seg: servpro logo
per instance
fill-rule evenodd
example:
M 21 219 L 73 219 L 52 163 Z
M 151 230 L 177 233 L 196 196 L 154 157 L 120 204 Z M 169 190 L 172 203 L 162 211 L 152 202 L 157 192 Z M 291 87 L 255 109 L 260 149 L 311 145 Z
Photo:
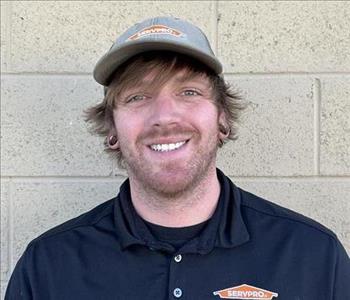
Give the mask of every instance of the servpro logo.
M 162 25 L 153 25 L 142 30 L 129 37 L 128 40 L 136 40 L 140 38 L 148 35 L 157 34 L 165 34 L 172 35 L 176 37 L 179 37 L 183 35 L 183 33 L 175 29 Z
M 277 293 L 272 292 L 259 288 L 245 284 L 242 285 L 225 289 L 213 292 L 214 295 L 218 295 L 220 298 L 225 299 L 242 299 L 263 300 L 270 300 L 274 297 L 278 297 Z

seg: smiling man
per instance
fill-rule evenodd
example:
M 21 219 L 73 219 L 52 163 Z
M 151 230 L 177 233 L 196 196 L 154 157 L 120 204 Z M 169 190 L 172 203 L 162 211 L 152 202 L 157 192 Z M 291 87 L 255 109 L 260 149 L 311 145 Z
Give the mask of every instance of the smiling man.
M 115 150 L 119 149 L 130 179 L 132 202 L 139 215 L 148 221 L 168 226 L 188 226 L 202 222 L 209 218 L 214 210 L 219 196 L 220 188 L 216 173 L 216 154 L 219 141 L 225 139 L 229 132 L 224 112 L 217 104 L 214 93 L 215 77 L 212 71 L 185 56 L 167 51 L 152 51 L 145 54 L 140 54 L 128 61 L 122 69 L 121 77 L 128 78 L 132 76 L 133 80 L 123 84 L 124 88 L 116 95 L 113 88 L 120 83 L 120 77 L 116 76 L 111 84 L 111 101 L 114 105 L 113 116 L 108 134 L 110 139 L 116 139 L 115 143 L 109 147 Z M 92 108 L 90 114 L 91 120 L 97 115 Z M 219 130 L 219 126 L 225 129 L 224 133 Z
M 104 137 L 106 149 L 127 171 L 129 178 L 123 183 L 117 196 L 94 209 L 47 232 L 30 243 L 17 265 L 11 279 L 5 299 L 237 299 L 350 299 L 350 264 L 348 256 L 334 233 L 316 222 L 284 208 L 278 206 L 236 187 L 216 166 L 217 151 L 227 140 L 236 138 L 236 127 L 240 111 L 244 108 L 241 100 L 223 80 L 221 64 L 214 54 L 204 33 L 194 25 L 176 18 L 160 17 L 143 21 L 130 28 L 118 38 L 109 51 L 98 62 L 94 71 L 95 80 L 105 87 L 105 96 L 102 102 L 87 111 L 87 118 L 96 133 Z

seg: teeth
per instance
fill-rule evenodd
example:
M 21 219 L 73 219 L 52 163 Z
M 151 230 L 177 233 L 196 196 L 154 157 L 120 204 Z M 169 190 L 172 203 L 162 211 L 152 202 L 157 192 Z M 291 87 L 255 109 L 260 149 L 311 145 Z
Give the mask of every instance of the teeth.
M 152 150 L 158 151 L 161 152 L 166 152 L 175 150 L 179 148 L 185 144 L 185 141 L 181 142 L 166 144 L 155 144 L 150 146 Z

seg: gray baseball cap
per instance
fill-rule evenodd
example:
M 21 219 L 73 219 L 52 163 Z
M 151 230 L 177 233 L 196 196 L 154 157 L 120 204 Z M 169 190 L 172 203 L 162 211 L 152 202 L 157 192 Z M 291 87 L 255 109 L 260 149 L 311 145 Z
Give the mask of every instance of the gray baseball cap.
M 144 52 L 158 50 L 171 51 L 190 56 L 196 59 L 212 69 L 215 73 L 220 74 L 222 71 L 222 65 L 219 60 L 215 57 L 208 40 L 205 34 L 196 26 L 184 20 L 172 17 L 155 17 L 136 24 L 123 33 L 115 42 L 110 49 L 97 63 L 94 69 L 93 75 L 96 81 L 104 86 L 108 86 L 111 76 L 118 67 L 130 58 L 136 55 Z

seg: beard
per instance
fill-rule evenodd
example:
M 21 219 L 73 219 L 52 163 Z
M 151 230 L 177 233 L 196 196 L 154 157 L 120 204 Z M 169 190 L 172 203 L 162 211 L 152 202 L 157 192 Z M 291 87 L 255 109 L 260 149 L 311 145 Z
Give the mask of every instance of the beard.
M 168 128 L 144 133 L 139 138 L 135 144 L 135 150 L 129 149 L 128 144 L 124 143 L 120 139 L 120 148 L 127 171 L 131 181 L 137 184 L 138 188 L 150 195 L 157 195 L 157 197 L 172 199 L 180 198 L 183 195 L 188 194 L 199 186 L 211 172 L 215 172 L 216 158 L 218 147 L 218 128 L 212 135 L 208 134 L 204 137 L 194 130 L 186 128 L 182 128 L 177 125 L 176 128 Z M 186 152 L 186 157 L 184 160 L 176 159 L 166 159 L 153 162 L 147 156 L 144 151 L 144 140 L 151 140 L 157 138 L 171 136 L 173 137 L 177 135 L 182 136 L 191 136 L 190 142 L 190 149 L 186 149 L 185 151 L 190 151 L 190 155 Z

